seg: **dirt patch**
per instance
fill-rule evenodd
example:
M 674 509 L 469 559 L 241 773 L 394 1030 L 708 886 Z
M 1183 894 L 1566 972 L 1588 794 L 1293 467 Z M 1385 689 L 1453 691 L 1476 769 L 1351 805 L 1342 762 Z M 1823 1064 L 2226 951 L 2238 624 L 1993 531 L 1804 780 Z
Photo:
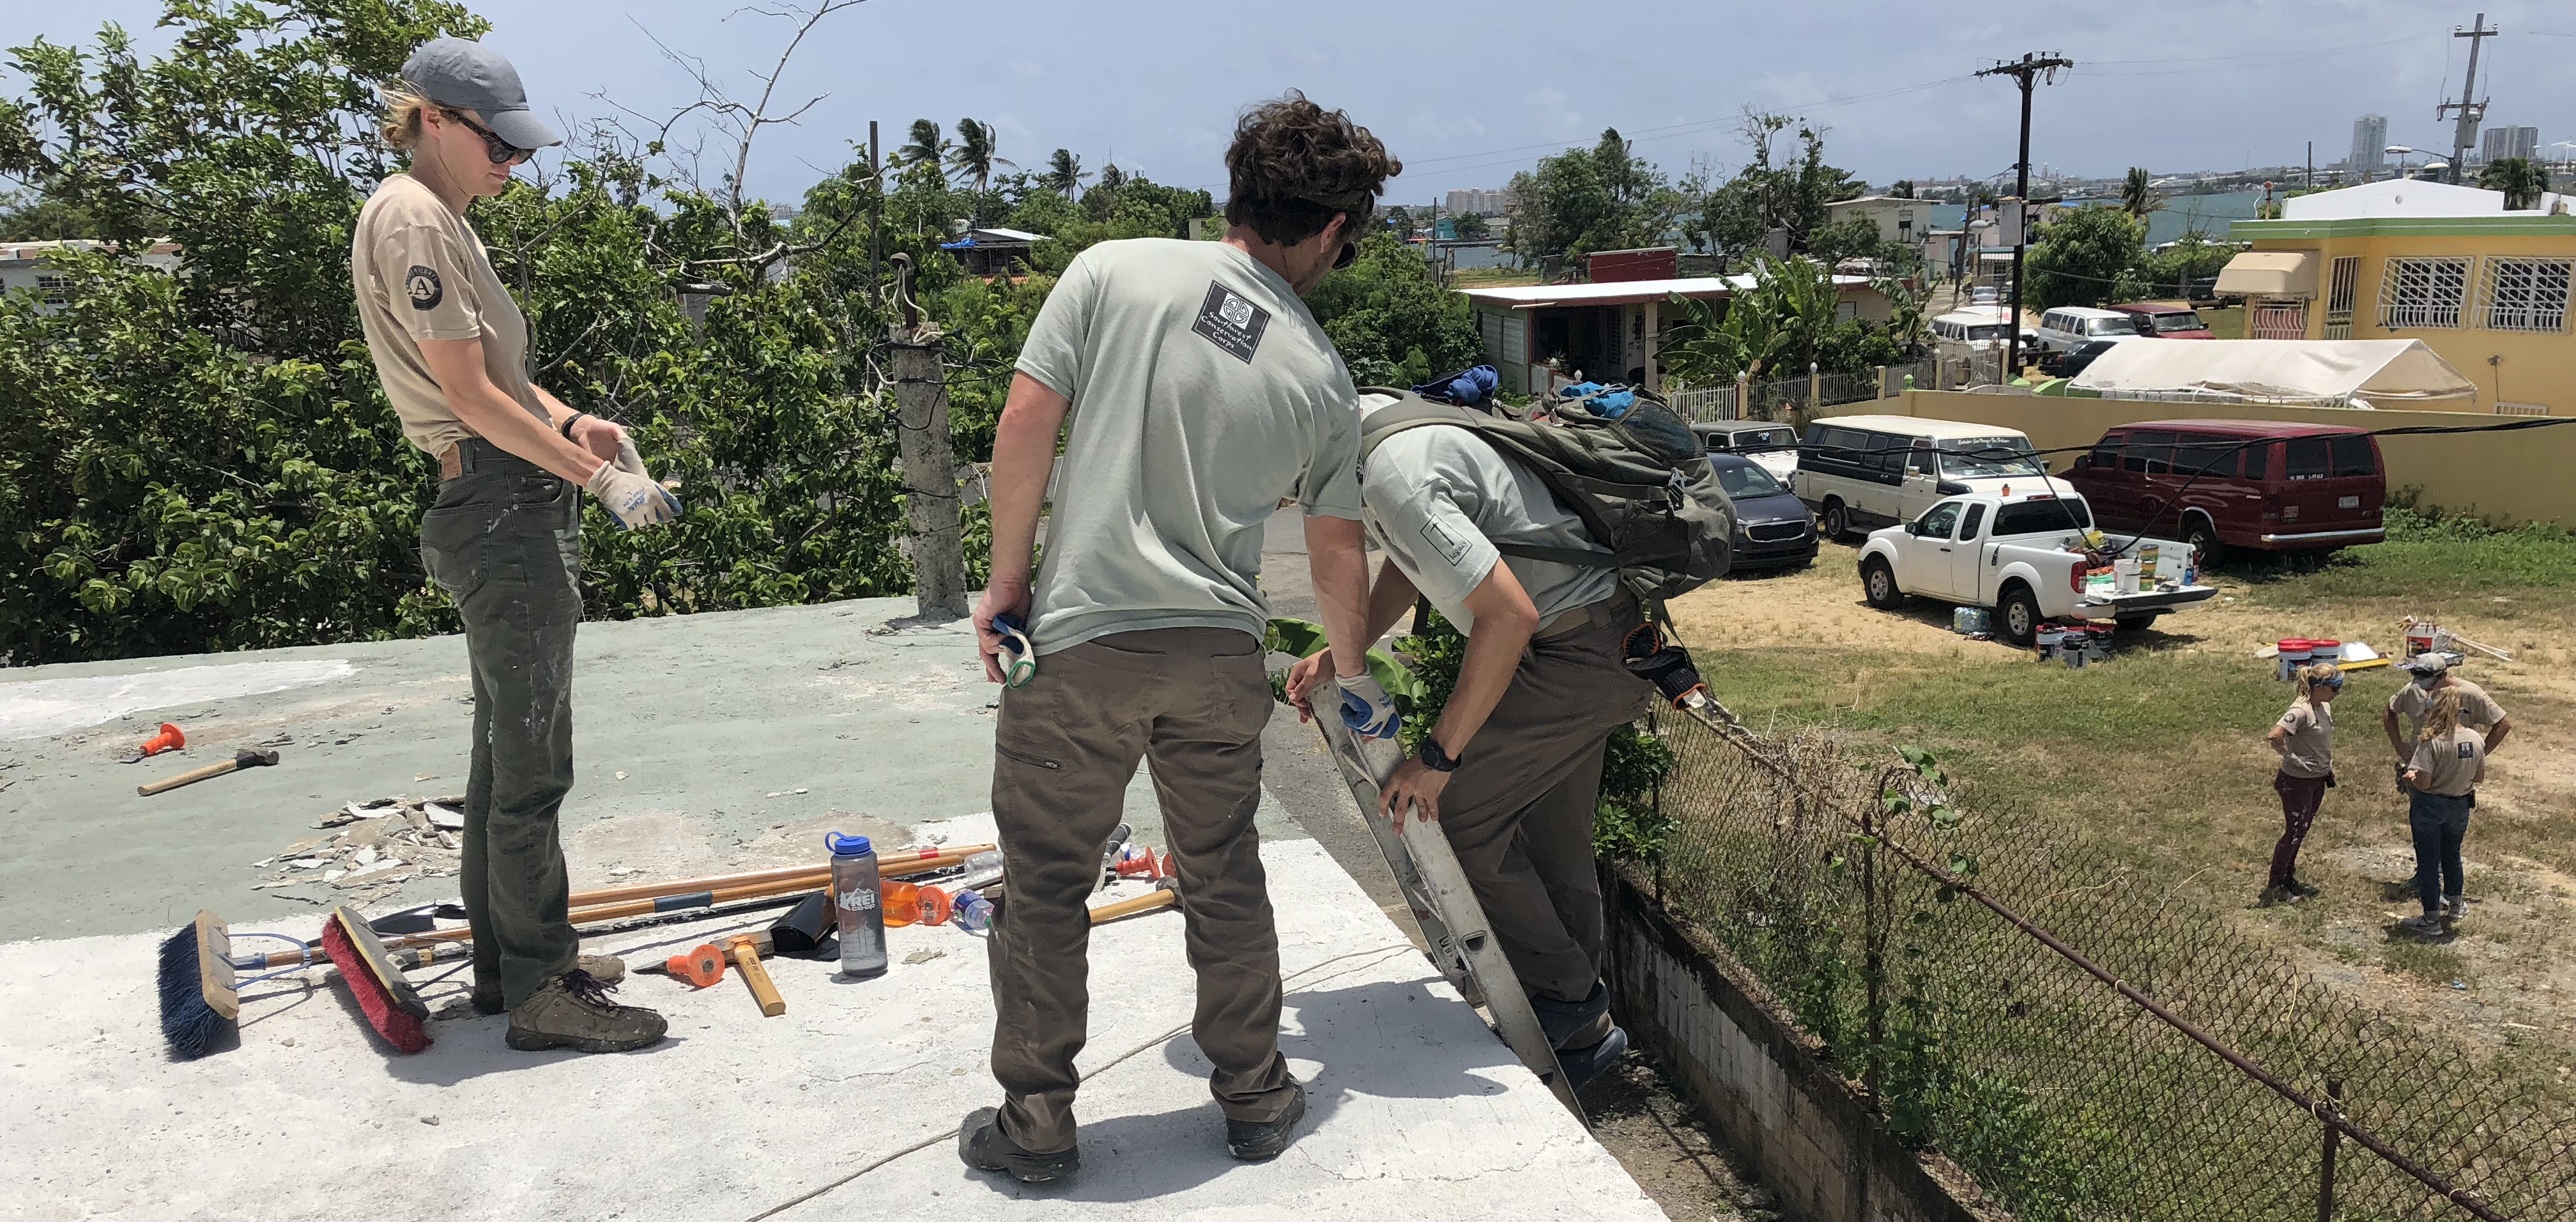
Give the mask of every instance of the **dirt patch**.
M 1586 1086 L 1582 1097 L 1596 1137 L 1668 1216 L 1678 1222 L 1769 1222 L 1782 1217 L 1772 1192 L 1756 1184 L 1734 1163 L 1701 1113 L 1671 1088 L 1649 1055 L 1631 1050 L 1614 1068 Z

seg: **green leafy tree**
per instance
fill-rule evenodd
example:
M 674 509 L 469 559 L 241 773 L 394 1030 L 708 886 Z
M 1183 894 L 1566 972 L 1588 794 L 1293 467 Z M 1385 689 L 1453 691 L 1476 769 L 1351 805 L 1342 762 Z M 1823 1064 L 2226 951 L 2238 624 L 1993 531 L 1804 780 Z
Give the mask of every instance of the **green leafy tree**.
M 1885 247 L 1895 244 L 1882 241 L 1878 224 L 1869 217 L 1854 215 L 1815 230 L 1808 236 L 1806 248 L 1808 255 L 1829 268 L 1847 259 L 1878 259 L 1883 257 Z
M 1094 176 L 1083 168 L 1079 157 L 1068 149 L 1060 147 L 1051 154 L 1047 170 L 1041 175 L 1040 182 L 1045 188 L 1070 199 L 1079 195 L 1084 182 Z
M 1100 189 L 1114 192 L 1128 182 L 1130 176 L 1113 162 L 1105 165 L 1099 175 L 1098 185 Z
M 95 238 L 101 234 L 98 222 L 79 206 L 42 189 L 0 193 L 0 241 L 39 241 Z
M 1877 365 L 1892 363 L 1921 338 L 1922 301 L 1909 289 L 1893 326 L 1840 315 L 1840 292 L 1828 267 L 1803 255 L 1780 260 L 1756 255 L 1753 288 L 1716 302 L 1673 296 L 1666 305 L 1680 317 L 1669 326 L 1659 359 L 1665 368 L 1689 385 L 1710 385 L 1742 378 L 1758 381 L 1805 375 L 1811 363 L 1827 373 L 1862 373 Z M 1881 290 L 1900 287 L 1890 281 Z
M 956 128 L 958 140 L 946 155 L 946 163 L 952 172 L 972 183 L 974 192 L 979 196 L 988 190 L 995 167 L 1017 168 L 1014 163 L 997 155 L 997 132 L 991 124 L 970 118 L 959 119 Z
M 2163 207 L 2162 200 L 2152 187 L 2152 177 L 2147 169 L 2140 167 L 2130 167 L 2127 172 L 2123 183 L 2120 209 L 2130 217 L 2142 219 Z
M 2073 210 L 2050 223 L 2025 257 L 2026 302 L 2037 309 L 2096 305 L 2113 298 L 2119 286 L 2132 275 L 2142 257 L 2143 223 L 2120 209 L 2101 205 L 2089 205 Z
M 1308 299 L 1308 306 L 1335 343 L 1359 384 L 1411 386 L 1481 361 L 1482 342 L 1466 298 L 1438 287 L 1420 250 L 1383 230 L 1364 235 L 1353 267 L 1330 273 Z
M 1891 184 L 1888 194 L 1891 198 L 1910 199 L 1916 198 L 1916 185 L 1912 179 L 1900 179 Z
M 1708 192 L 1698 216 L 1685 224 L 1684 231 L 1695 243 L 1710 246 L 1734 267 L 1764 247 L 1777 232 L 1789 252 L 1812 251 L 1811 235 L 1828 224 L 1828 203 L 1860 196 L 1865 186 L 1848 172 L 1824 162 L 1823 130 L 1782 115 L 1748 110 L 1739 125 L 1739 135 L 1751 150 L 1751 158 L 1732 178 Z M 1793 132 L 1798 148 L 1795 157 L 1782 162 L 1779 141 Z
M 2481 168 L 2477 177 L 2477 185 L 2482 188 L 2503 193 L 2505 197 L 2504 207 L 2508 210 L 2528 210 L 2537 208 L 2548 189 L 2548 180 L 2544 171 L 2528 158 L 2506 157 L 2493 160 Z
M 1594 147 L 1573 149 L 1541 160 L 1535 170 L 1516 174 L 1509 185 L 1519 203 L 1506 235 L 1505 248 L 1527 263 L 1550 257 L 1579 257 L 1595 251 L 1639 248 L 1660 243 L 1681 209 L 1682 197 L 1652 163 L 1633 154 L 1631 144 L 1614 129 L 1606 129 Z
M 2212 282 L 2240 248 L 2237 244 L 2215 241 L 2197 230 L 2188 231 L 2162 249 L 2148 254 L 2123 279 L 2113 295 L 2118 300 L 2163 299 L 2189 299 L 2194 286 Z
M 1491 231 L 1488 219 L 1481 215 L 1471 213 L 1456 216 L 1453 220 L 1454 231 L 1458 239 L 1472 241 L 1481 241 L 1487 239 Z

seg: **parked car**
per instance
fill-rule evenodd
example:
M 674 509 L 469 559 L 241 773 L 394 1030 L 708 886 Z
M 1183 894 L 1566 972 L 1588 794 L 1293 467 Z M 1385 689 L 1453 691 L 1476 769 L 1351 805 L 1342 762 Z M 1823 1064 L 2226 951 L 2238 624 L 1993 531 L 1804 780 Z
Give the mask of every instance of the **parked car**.
M 1752 457 L 1713 452 L 1708 459 L 1723 489 L 1732 501 L 1738 523 L 1732 545 L 1733 568 L 1765 568 L 1809 564 L 1820 548 L 1811 513 L 1767 468 Z
M 2137 316 L 2117 311 L 2087 307 L 2061 307 L 2045 312 L 2040 319 L 2037 333 L 2040 346 L 2046 350 L 2063 353 L 2086 339 L 2126 340 L 2140 337 Z
M 2091 501 L 2108 529 L 2172 532 L 2214 560 L 2230 549 L 2264 552 L 2320 552 L 2382 540 L 2386 482 L 2377 442 L 2361 428 L 2267 421 L 2183 419 L 2131 423 L 2107 430 L 2092 451 L 2077 457 L 2064 479 Z
M 2217 590 L 2199 583 L 2118 595 L 2089 577 L 2085 534 L 2094 525 L 2084 498 L 2061 490 L 1967 495 L 1940 500 L 1911 522 L 1874 531 L 1863 545 L 1859 567 L 1864 596 L 1873 607 L 1895 610 L 1913 595 L 1993 609 L 1993 632 L 2016 646 L 2030 644 L 2039 626 L 2049 619 L 2111 620 L 2120 629 L 2142 629 L 2163 614 L 2207 601 Z M 2187 571 L 2193 563 L 2184 544 L 2166 539 L 2111 537 L 2108 550 L 2134 558 L 2150 546 L 2157 548 L 2160 577 L 2174 574 L 2162 565 L 2179 564 Z
M 1996 426 L 1885 415 L 1854 415 L 1829 418 L 1809 424 L 1791 488 L 1818 515 L 1822 537 L 1838 541 L 1855 528 L 1911 520 L 1943 496 L 1982 491 L 2000 491 L 2020 480 L 2025 488 L 2045 473 L 2025 434 Z
M 1972 305 L 1986 306 L 1999 304 L 2002 300 L 2002 294 L 1999 288 L 1989 285 L 1981 285 L 1971 287 L 1969 300 Z
M 1750 459 L 1784 485 L 1798 466 L 1798 434 L 1791 426 L 1718 422 L 1693 424 L 1693 429 L 1701 438 L 1704 452 L 1711 454 L 1736 454 Z
M 1935 316 L 1926 324 L 1934 339 L 1936 355 L 1947 360 L 1960 360 L 1982 352 L 1999 352 L 2005 348 L 2010 338 L 2009 323 L 2002 307 L 1979 306 L 1961 309 Z
M 2111 305 L 2110 310 L 2132 315 L 2139 334 L 2156 338 L 2179 339 L 2213 339 L 2214 335 L 2192 307 L 2172 303 L 2142 303 Z
M 2037 363 L 2042 374 L 2053 377 L 2073 377 L 2081 373 L 2103 353 L 2108 351 L 2120 341 L 2111 338 L 2081 340 L 2063 352 L 2044 353 Z

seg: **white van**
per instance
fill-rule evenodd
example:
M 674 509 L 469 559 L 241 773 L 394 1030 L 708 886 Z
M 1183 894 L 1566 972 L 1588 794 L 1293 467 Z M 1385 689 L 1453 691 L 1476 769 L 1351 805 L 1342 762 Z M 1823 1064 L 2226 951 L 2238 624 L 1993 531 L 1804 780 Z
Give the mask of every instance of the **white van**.
M 2024 433 L 1997 426 L 1889 415 L 1850 415 L 1824 418 L 1808 424 L 1791 490 L 1819 516 L 1820 537 L 1839 540 L 1857 528 L 1871 528 L 1913 520 L 1941 498 L 1973 493 L 2003 495 L 2015 484 L 2027 489 L 2044 478 L 2045 470 Z
M 2000 306 L 1970 307 L 1942 314 L 1930 320 L 1928 327 L 1934 337 L 1936 357 L 1955 362 L 1983 352 L 2000 352 L 2006 347 L 2010 334 L 2005 308 Z
M 2126 312 L 2086 307 L 2061 307 L 2044 313 L 2039 321 L 2038 338 L 2042 349 L 2063 354 L 2081 341 L 2097 339 L 2119 341 L 2138 337 L 2137 316 Z

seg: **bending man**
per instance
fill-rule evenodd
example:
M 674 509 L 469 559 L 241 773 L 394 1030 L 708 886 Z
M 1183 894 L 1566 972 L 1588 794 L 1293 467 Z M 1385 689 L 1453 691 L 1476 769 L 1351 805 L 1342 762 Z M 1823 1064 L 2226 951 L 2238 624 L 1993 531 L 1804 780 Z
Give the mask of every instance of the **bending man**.
M 993 803 L 1011 889 L 988 956 L 997 1015 L 992 1061 L 1005 1103 L 970 1114 L 959 1133 L 966 1164 L 1039 1183 L 1077 1170 L 1074 1058 L 1086 1040 L 1088 897 L 1139 758 L 1149 759 L 1179 880 L 1188 956 L 1199 978 L 1194 1027 L 1235 1158 L 1265 1160 L 1284 1149 L 1305 1101 L 1276 1046 L 1281 994 L 1276 935 L 1252 819 L 1260 796 L 1261 734 L 1273 706 L 1261 649 L 1269 612 L 1258 583 L 1264 522 L 1285 498 L 1302 504 L 1314 586 L 1343 686 L 1391 733 L 1394 709 L 1364 670 L 1360 625 L 1367 579 L 1358 516 L 1356 389 L 1331 343 L 1300 299 L 1354 254 L 1355 231 L 1398 164 L 1368 131 L 1294 93 L 1245 114 L 1227 156 L 1232 186 L 1224 241 L 1129 240 L 1100 243 L 1079 254 L 1048 298 L 1024 346 L 994 446 L 992 578 L 975 616 L 989 679 L 1003 681 L 995 616 L 1022 616 L 1041 664 L 1025 686 L 1005 691 L 996 728 Z M 1030 581 L 1032 546 L 1060 425 L 1073 412 L 1043 565 Z
M 1602 974 L 1606 927 L 1591 842 L 1608 734 L 1642 714 L 1653 688 L 1622 665 L 1622 640 L 1642 619 L 1614 570 L 1503 556 L 1496 543 L 1600 551 L 1579 520 L 1538 477 L 1465 428 L 1431 423 L 1373 436 L 1366 418 L 1397 400 L 1372 394 L 1363 400 L 1365 524 L 1370 538 L 1386 555 L 1370 597 L 1365 638 L 1375 642 L 1424 596 L 1469 639 L 1456 685 L 1416 759 L 1406 761 L 1383 788 L 1381 814 L 1399 818 L 1408 807 L 1441 825 L 1573 1085 L 1578 1086 L 1615 1061 L 1628 1039 L 1612 1022 Z M 1291 671 L 1290 698 L 1307 714 L 1322 664 L 1310 657 Z

